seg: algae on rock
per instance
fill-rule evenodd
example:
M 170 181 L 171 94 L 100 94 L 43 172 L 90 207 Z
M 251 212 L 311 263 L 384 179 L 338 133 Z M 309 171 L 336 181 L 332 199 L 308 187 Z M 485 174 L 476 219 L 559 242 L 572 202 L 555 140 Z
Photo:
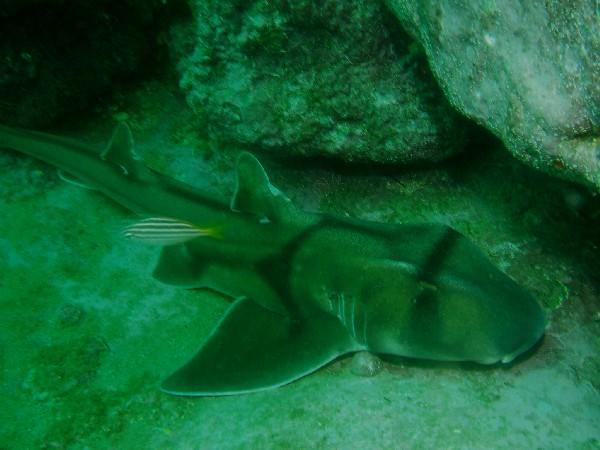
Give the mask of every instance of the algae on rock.
M 562 1 L 558 0 L 525 2 L 516 0 L 482 0 L 470 1 L 428 0 L 417 2 L 406 0 L 385 0 L 403 25 L 423 46 L 434 74 L 451 103 L 465 115 L 488 128 L 501 139 L 513 154 L 530 165 L 546 172 L 600 189 L 600 19 L 596 2 L 592 0 Z
M 392 162 L 439 161 L 463 148 L 466 133 L 463 121 L 447 103 L 428 70 L 423 54 L 403 32 L 391 13 L 380 3 L 364 1 L 353 2 L 323 1 L 256 0 L 248 2 L 203 0 L 194 2 L 196 43 L 193 52 L 180 61 L 181 85 L 207 133 L 213 138 L 291 155 L 331 156 L 347 161 Z

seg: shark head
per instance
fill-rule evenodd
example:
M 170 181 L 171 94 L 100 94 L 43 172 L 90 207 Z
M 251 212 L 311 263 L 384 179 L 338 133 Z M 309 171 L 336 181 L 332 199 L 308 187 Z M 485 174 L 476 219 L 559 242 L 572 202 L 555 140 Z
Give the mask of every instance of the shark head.
M 508 363 L 535 345 L 544 333 L 545 325 L 545 316 L 535 299 L 500 272 L 494 279 L 486 280 L 485 285 L 477 286 L 461 280 L 439 278 L 433 282 L 422 282 L 406 279 L 405 274 L 399 274 L 397 281 L 389 282 L 389 287 L 373 297 L 372 302 L 365 306 L 367 327 L 366 346 L 374 352 L 409 357 L 445 361 L 473 361 L 481 364 Z M 409 294 L 400 300 L 394 293 Z
M 294 286 L 303 298 L 318 298 L 317 303 L 338 318 L 358 345 L 371 352 L 442 361 L 471 361 L 484 364 L 510 361 L 533 346 L 543 334 L 546 322 L 543 311 L 533 296 L 494 266 L 480 250 L 460 233 L 441 225 L 411 225 L 393 226 L 368 222 L 332 220 L 323 224 L 306 241 L 295 262 Z
M 476 246 L 461 234 L 447 227 L 438 227 L 426 231 L 433 234 L 428 242 L 436 242 L 426 250 L 413 247 L 412 252 L 401 252 L 410 260 L 397 261 L 382 257 L 366 277 L 370 286 L 375 285 L 370 303 L 365 304 L 367 325 L 366 345 L 374 351 L 402 356 L 448 361 L 471 361 L 483 364 L 508 363 L 535 345 L 543 335 L 546 323 L 544 312 L 532 295 L 495 267 Z

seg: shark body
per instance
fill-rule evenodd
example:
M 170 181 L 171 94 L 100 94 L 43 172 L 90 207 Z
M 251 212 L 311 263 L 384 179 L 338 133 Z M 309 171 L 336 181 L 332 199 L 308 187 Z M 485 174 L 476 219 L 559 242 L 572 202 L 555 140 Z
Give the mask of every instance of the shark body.
M 164 283 L 195 288 L 210 288 L 231 296 L 233 304 L 193 359 L 162 382 L 162 390 L 175 395 L 230 395 L 258 391 L 283 385 L 314 371 L 343 354 L 364 350 L 376 353 L 446 361 L 472 361 L 484 364 L 510 361 L 533 346 L 544 333 L 545 315 L 534 298 L 498 269 L 466 238 L 447 226 L 431 224 L 413 225 L 385 224 L 300 211 L 272 184 L 259 162 L 250 153 L 242 153 L 237 164 L 237 184 L 231 203 L 215 199 L 197 189 L 148 168 L 134 154 L 130 130 L 120 123 L 106 149 L 100 153 L 75 142 L 46 134 L 0 126 L 0 146 L 22 152 L 49 163 L 140 215 L 176 218 L 191 224 L 219 228 L 219 237 L 202 237 L 163 247 L 153 276 Z

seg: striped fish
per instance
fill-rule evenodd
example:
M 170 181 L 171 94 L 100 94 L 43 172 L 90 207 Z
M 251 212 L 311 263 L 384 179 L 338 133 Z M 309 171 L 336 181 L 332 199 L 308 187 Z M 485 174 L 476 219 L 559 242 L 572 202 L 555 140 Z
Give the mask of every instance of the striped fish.
M 128 226 L 123 231 L 123 235 L 127 238 L 143 242 L 147 244 L 165 246 L 180 244 L 200 237 L 211 237 L 215 238 L 220 237 L 220 231 L 216 228 L 201 228 L 193 224 L 177 219 L 165 217 L 152 217 Z

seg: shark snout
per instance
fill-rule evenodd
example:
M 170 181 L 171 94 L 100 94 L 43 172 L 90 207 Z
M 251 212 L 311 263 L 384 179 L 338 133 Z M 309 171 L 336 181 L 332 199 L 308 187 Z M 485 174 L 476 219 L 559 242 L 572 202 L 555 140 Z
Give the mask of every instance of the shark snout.
M 524 298 L 522 298 L 518 314 L 514 314 L 512 322 L 496 338 L 499 348 L 499 353 L 498 362 L 505 364 L 511 363 L 512 361 L 532 348 L 541 340 L 544 334 L 547 322 L 544 312 L 535 299 L 528 295 Z

